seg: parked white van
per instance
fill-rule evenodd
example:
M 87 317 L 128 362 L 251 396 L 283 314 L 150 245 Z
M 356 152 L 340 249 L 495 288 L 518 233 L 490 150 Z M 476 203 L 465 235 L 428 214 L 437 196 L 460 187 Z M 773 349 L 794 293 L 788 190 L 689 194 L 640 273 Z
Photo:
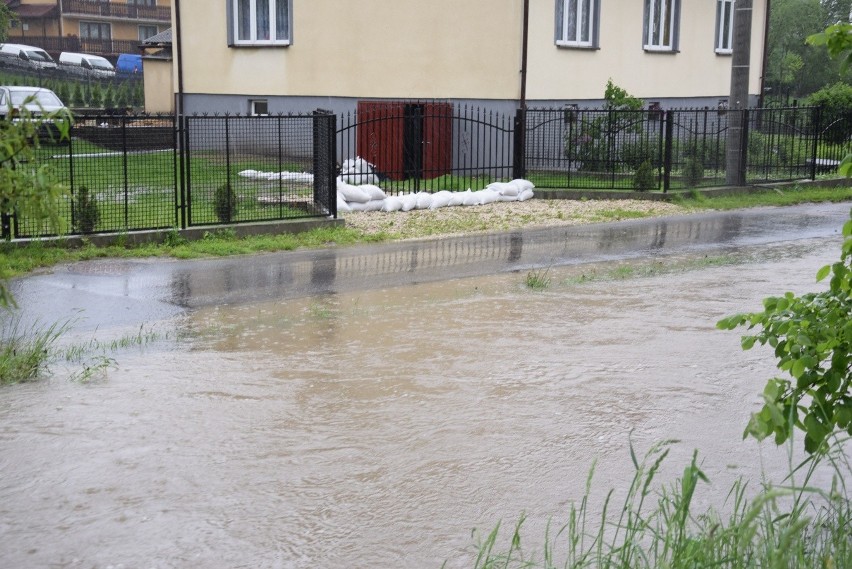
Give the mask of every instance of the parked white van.
M 66 52 L 62 52 L 59 57 L 59 63 L 60 69 L 101 78 L 111 78 L 115 76 L 115 69 L 111 63 L 103 57 L 94 55 L 80 53 Z
M 38 69 L 57 69 L 57 64 L 47 52 L 40 48 L 21 44 L 4 43 L 0 45 L 0 61 L 10 65 L 28 67 Z

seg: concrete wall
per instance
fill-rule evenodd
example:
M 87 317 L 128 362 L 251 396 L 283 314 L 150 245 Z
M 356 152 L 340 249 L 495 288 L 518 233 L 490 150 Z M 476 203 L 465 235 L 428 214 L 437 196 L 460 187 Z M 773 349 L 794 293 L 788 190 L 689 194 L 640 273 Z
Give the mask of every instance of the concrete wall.
M 143 59 L 144 79 L 145 113 L 174 113 L 175 109 L 174 85 L 173 80 L 173 60 L 155 59 Z

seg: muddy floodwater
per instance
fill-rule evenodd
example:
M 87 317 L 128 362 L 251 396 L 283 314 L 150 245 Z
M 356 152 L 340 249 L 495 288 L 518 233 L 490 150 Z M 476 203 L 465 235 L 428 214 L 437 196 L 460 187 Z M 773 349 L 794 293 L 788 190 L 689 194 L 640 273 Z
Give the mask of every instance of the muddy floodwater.
M 623 491 L 632 474 L 629 441 L 641 453 L 658 440 L 679 439 L 663 471 L 671 482 L 697 447 L 711 483 L 701 488 L 698 504 L 721 506 L 732 481 L 738 476 L 780 478 L 787 469 L 784 452 L 740 437 L 765 381 L 776 372 L 768 350 L 740 351 L 738 333 L 715 330 L 715 321 L 734 312 L 758 309 L 763 296 L 820 289 L 813 279 L 818 268 L 838 258 L 840 240 L 836 235 L 745 247 L 554 267 L 540 273 L 551 285 L 539 292 L 524 286 L 529 270 L 363 290 L 205 306 L 165 314 L 150 326 L 161 335 L 141 348 L 120 349 L 107 376 L 85 383 L 69 381 L 61 363 L 50 379 L 0 389 L 0 566 L 11 568 L 299 568 L 472 567 L 472 529 L 489 532 L 499 520 L 508 526 L 526 511 L 530 548 L 540 541 L 547 518 L 561 521 L 569 503 L 581 498 L 590 466 L 596 461 L 595 496 L 613 487 Z M 129 327 L 120 324 L 72 333 L 70 341 L 121 335 Z

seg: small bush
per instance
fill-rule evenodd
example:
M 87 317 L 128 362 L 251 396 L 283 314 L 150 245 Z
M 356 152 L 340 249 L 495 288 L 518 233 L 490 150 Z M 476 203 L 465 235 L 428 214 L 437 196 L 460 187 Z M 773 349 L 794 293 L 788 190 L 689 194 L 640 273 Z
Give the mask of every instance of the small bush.
M 635 190 L 641 192 L 651 191 L 657 189 L 657 178 L 654 172 L 654 169 L 649 161 L 645 161 L 639 166 L 634 175 L 633 185 Z
M 217 217 L 221 223 L 230 223 L 237 214 L 237 198 L 231 187 L 230 183 L 225 183 L 216 189 L 214 201 L 214 209 Z
M 844 142 L 849 138 L 846 129 L 846 124 L 852 120 L 852 86 L 845 82 L 838 82 L 833 85 L 825 87 L 809 96 L 807 100 L 808 105 L 821 107 L 820 123 L 824 126 L 823 140 L 833 144 L 839 144 Z
M 687 187 L 697 187 L 704 178 L 704 166 L 698 158 L 691 158 L 686 159 L 683 169 L 683 181 Z
M 99 212 L 96 198 L 90 195 L 87 186 L 81 186 L 78 190 L 73 204 L 74 222 L 74 228 L 77 233 L 89 233 L 93 232 L 99 220 Z

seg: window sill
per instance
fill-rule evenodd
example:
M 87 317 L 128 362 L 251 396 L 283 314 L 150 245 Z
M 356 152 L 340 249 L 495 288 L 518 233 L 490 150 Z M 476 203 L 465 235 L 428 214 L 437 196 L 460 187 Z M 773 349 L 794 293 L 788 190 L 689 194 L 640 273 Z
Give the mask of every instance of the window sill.
M 643 48 L 644 52 L 659 54 L 675 54 L 679 53 L 679 50 L 669 47 L 665 47 L 644 45 Z
M 733 53 L 732 49 L 716 49 L 715 51 L 716 55 L 725 56 L 731 56 Z
M 290 41 L 259 41 L 255 42 L 231 42 L 228 47 L 237 48 L 285 48 L 291 45 Z
M 556 40 L 555 44 L 557 48 L 564 49 L 585 50 L 587 51 L 592 50 L 598 50 L 601 48 L 595 45 L 589 44 L 584 44 L 571 42 L 557 41 Z

